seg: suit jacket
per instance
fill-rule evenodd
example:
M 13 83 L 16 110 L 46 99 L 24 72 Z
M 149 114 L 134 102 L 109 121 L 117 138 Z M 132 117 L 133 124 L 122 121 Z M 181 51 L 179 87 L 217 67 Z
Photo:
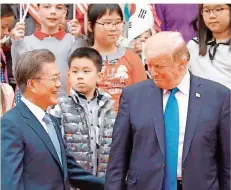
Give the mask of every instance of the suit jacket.
M 77 164 L 73 157 L 69 155 L 66 151 L 63 143 L 59 126 L 59 122 L 56 118 L 51 116 L 60 144 L 62 155 L 62 166 L 61 164 L 52 142 L 44 128 L 41 124 L 24 103 L 20 102 L 17 106 L 5 114 L 1 119 L 2 138 L 1 145 L 1 152 L 2 174 L 1 182 L 2 190 L 70 190 L 69 180 L 76 187 L 82 190 L 97 190 L 95 189 L 103 190 L 104 186 L 104 179 L 95 177 L 77 165 Z
M 163 92 L 154 84 L 153 80 L 148 80 L 128 87 L 123 90 L 120 102 L 120 107 L 113 131 L 110 159 L 106 175 L 106 179 L 105 190 L 122 190 L 126 189 L 139 190 L 147 190 L 162 189 L 164 177 L 165 157 L 165 139 L 163 109 Z M 182 184 L 184 190 L 230 190 L 230 90 L 227 88 L 217 83 L 191 75 L 190 84 L 190 91 L 186 127 L 183 149 L 182 166 Z M 199 98 L 196 93 L 200 94 Z

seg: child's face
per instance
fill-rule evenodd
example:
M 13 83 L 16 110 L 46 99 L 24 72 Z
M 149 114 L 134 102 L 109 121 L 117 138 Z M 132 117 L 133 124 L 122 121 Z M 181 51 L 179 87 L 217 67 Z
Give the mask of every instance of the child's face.
M 41 24 L 48 28 L 54 28 L 59 26 L 60 23 L 61 25 L 64 16 L 66 15 L 66 10 L 67 12 L 66 6 L 63 4 L 40 4 L 37 9 Z
M 76 58 L 72 60 L 71 66 L 69 72 L 71 85 L 74 90 L 80 93 L 87 95 L 95 91 L 96 85 L 99 80 L 100 80 L 100 73 L 98 72 L 96 67 L 94 63 L 90 60 L 86 58 Z
M 94 31 L 94 38 L 96 43 L 96 40 L 98 44 L 112 45 L 116 43 L 122 32 L 123 26 L 123 22 L 121 19 L 121 18 L 117 12 L 115 12 L 111 13 L 110 15 L 108 10 L 107 13 L 99 19 L 97 21 L 95 24 Z M 111 26 L 110 26 L 111 24 L 115 24 Z M 105 25 L 102 25 L 103 24 Z
M 5 35 L 8 36 L 9 36 L 10 32 L 10 30 L 9 32 L 10 28 L 14 21 L 14 16 L 10 16 L 8 17 L 2 17 L 1 20 L 1 40 Z
M 230 9 L 228 5 L 224 4 L 205 4 L 203 5 L 202 14 L 205 24 L 212 33 L 219 33 L 224 32 L 228 30 L 230 30 Z

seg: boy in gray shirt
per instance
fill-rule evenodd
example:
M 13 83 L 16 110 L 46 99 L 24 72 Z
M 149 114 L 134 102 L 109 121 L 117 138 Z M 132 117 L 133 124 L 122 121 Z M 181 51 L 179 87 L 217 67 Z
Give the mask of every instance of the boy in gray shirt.
M 77 20 L 71 20 L 71 26 L 70 30 L 72 34 L 66 33 L 62 30 L 60 30 L 59 26 L 66 14 L 67 8 L 65 4 L 38 4 L 37 10 L 40 18 L 41 26 L 41 30 L 36 30 L 32 35 L 24 37 L 25 31 L 25 27 L 24 23 L 20 22 L 17 23 L 13 31 L 13 36 L 11 52 L 12 52 L 12 56 L 13 68 L 14 68 L 21 55 L 28 51 L 36 49 L 41 49 L 45 48 L 48 49 L 54 53 L 56 58 L 56 63 L 61 74 L 61 82 L 62 86 L 59 92 L 59 96 L 63 96 L 68 94 L 68 63 L 67 65 L 68 58 L 72 51 L 77 48 L 85 45 L 85 40 L 81 39 L 81 27 Z

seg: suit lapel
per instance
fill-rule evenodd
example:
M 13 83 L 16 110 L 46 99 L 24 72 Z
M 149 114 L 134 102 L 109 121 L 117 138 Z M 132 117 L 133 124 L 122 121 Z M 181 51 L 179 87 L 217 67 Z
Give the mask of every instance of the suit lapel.
M 51 140 L 49 136 L 42 125 L 41 124 L 38 120 L 29 109 L 23 102 L 20 102 L 18 105 L 20 109 L 22 114 L 24 117 L 26 122 L 34 131 L 44 143 L 45 144 L 47 148 L 58 163 L 61 168 L 61 164 L 59 160 L 58 156 Z
M 163 99 L 162 90 L 156 87 L 153 80 L 150 80 L 151 86 L 152 86 L 151 91 L 151 92 L 149 95 L 149 101 L 147 102 L 150 102 L 150 113 L 152 113 L 153 121 L 154 121 L 154 125 L 158 141 L 161 151 L 164 157 L 165 157 L 165 142 L 164 127 L 163 108 Z
M 194 135 L 201 109 L 202 101 L 204 97 L 203 94 L 203 92 L 199 78 L 198 78 L 194 76 L 190 73 L 191 78 L 190 83 L 190 90 L 188 108 L 187 118 L 186 127 L 184 140 L 183 151 L 183 164 L 189 151 L 192 140 Z

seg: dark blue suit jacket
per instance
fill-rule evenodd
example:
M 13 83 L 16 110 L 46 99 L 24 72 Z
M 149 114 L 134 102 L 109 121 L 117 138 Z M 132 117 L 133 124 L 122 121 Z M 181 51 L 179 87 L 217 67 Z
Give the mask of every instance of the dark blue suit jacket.
M 114 128 L 110 159 L 106 175 L 106 181 L 105 190 L 122 190 L 126 189 L 137 190 L 154 190 L 161 189 L 164 178 L 165 156 L 165 140 L 164 129 L 163 106 L 163 95 L 162 90 L 155 86 L 153 80 L 148 80 L 128 87 L 124 89 L 120 100 L 120 107 Z M 230 190 L 230 107 L 230 90 L 220 84 L 191 75 L 189 103 L 186 128 L 184 142 L 182 164 L 182 181 L 184 190 Z M 196 96 L 196 93 L 200 94 L 200 98 Z
M 70 183 L 82 190 L 104 190 L 104 180 L 93 176 L 77 165 L 76 161 L 65 150 L 60 131 L 59 125 L 59 121 L 55 118 L 51 116 L 51 118 L 55 127 L 60 144 L 62 155 L 62 165 L 61 165 L 54 147 L 46 131 L 37 119 L 23 102 L 21 102 L 14 108 L 5 114 L 1 119 L 2 140 L 1 143 L 1 164 L 2 162 L 1 184 L 2 190 L 70 190 L 69 180 L 70 178 Z

